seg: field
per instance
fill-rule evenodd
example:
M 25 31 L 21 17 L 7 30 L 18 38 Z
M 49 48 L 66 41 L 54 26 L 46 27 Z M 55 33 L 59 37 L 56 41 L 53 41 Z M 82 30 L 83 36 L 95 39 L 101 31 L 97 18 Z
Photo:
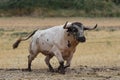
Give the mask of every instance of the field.
M 119 80 L 120 78 L 120 18 L 80 18 L 82 17 L 74 18 L 42 18 L 22 17 L 13 17 L 9 18 L 5 17 L 4 18 L 0 18 L 0 80 L 51 80 L 100 80 Z M 77 46 L 77 50 L 74 55 L 72 62 L 71 67 L 66 70 L 66 74 L 64 75 L 60 75 L 62 74 L 48 72 L 47 67 L 44 61 L 45 57 L 41 54 L 40 53 L 34 61 L 33 60 L 32 67 L 33 71 L 31 72 L 25 72 L 20 69 L 22 69 L 27 67 L 27 61 L 29 42 L 30 40 L 21 43 L 20 45 L 17 49 L 13 50 L 12 48 L 12 44 L 21 36 L 25 36 L 29 33 L 36 29 L 43 29 L 51 27 L 55 25 L 58 25 L 63 24 L 67 21 L 78 21 L 83 23 L 84 25 L 92 27 L 96 24 L 98 24 L 98 28 L 96 30 L 92 31 L 86 31 L 85 34 L 87 41 L 86 43 L 81 43 Z M 51 61 L 52 64 L 56 69 L 58 65 L 59 65 L 57 59 L 54 57 Z

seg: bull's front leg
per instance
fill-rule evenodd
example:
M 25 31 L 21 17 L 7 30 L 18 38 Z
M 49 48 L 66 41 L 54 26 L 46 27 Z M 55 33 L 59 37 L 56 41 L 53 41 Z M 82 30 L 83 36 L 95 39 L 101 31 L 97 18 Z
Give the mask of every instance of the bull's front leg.
M 52 50 L 51 48 L 51 53 L 52 51 L 58 60 L 60 65 L 58 71 L 59 73 L 64 74 L 65 74 L 64 61 L 64 60 L 60 51 L 56 46 L 53 46 Z
M 58 72 L 62 73 L 60 74 L 65 74 L 64 62 L 60 62 L 60 66 L 58 68 Z
M 67 67 L 70 67 L 72 58 L 73 57 L 73 53 L 71 53 L 71 54 L 66 61 L 67 61 L 65 67 L 64 65 L 65 70 Z

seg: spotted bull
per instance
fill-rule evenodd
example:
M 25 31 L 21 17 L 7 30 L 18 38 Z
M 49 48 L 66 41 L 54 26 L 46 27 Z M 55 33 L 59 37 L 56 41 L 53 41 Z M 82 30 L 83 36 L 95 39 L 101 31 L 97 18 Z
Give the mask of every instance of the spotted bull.
M 28 60 L 28 68 L 25 70 L 31 71 L 31 64 L 34 59 L 40 52 L 46 56 L 45 61 L 51 72 L 54 72 L 54 70 L 51 64 L 50 63 L 50 59 L 54 56 L 56 57 L 59 62 L 60 66 L 58 68 L 58 72 L 62 74 L 65 74 L 65 69 L 70 66 L 71 62 L 71 60 L 76 49 L 76 46 L 81 42 L 85 42 L 86 40 L 85 36 L 84 35 L 84 31 L 87 30 L 92 30 L 96 28 L 97 26 L 97 24 L 92 28 L 85 27 L 82 23 L 78 22 L 68 23 L 67 21 L 64 25 L 56 26 L 53 27 L 48 29 L 42 30 L 38 30 L 32 31 L 34 32 L 27 37 L 25 38 L 19 38 L 13 45 L 13 49 L 17 48 L 20 42 L 23 41 L 24 41 L 30 38 L 31 36 L 32 38 L 30 44 L 29 51 L 30 55 L 29 53 Z M 64 64 L 64 61 L 66 61 L 66 64 Z

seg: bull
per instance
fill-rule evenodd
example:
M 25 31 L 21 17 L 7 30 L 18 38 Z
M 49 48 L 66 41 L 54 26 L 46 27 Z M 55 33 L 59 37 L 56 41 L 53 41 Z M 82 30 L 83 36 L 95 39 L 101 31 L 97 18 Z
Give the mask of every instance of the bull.
M 36 30 L 27 37 L 25 38 L 19 38 L 13 45 L 13 49 L 17 48 L 20 42 L 23 41 L 28 40 L 31 36 L 32 38 L 30 44 L 29 51 L 30 55 L 29 53 L 28 60 L 28 68 L 25 70 L 31 71 L 31 64 L 34 59 L 38 54 L 39 53 L 41 53 L 46 56 L 45 61 L 45 62 L 47 65 L 50 71 L 53 72 L 55 71 L 51 64 L 50 63 L 50 59 L 54 56 L 56 57 L 59 62 L 58 72 L 62 74 L 65 74 L 65 69 L 68 67 L 70 67 L 71 61 L 74 53 L 75 53 L 77 45 L 81 42 L 81 43 L 86 42 L 86 39 L 84 35 L 84 31 L 87 30 L 94 30 L 97 26 L 97 24 L 92 28 L 87 27 L 83 25 L 83 24 L 79 22 L 75 22 L 71 23 L 66 22 L 64 25 L 56 26 L 54 26 L 54 27 L 43 30 Z M 64 64 L 64 61 L 66 61 L 66 64 Z

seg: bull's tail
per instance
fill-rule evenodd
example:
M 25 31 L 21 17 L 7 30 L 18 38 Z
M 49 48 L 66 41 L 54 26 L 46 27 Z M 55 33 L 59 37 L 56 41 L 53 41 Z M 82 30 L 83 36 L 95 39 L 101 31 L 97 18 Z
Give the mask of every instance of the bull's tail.
M 32 36 L 34 35 L 37 30 L 33 31 L 28 37 L 24 38 L 20 37 L 13 45 L 13 49 L 17 48 L 19 45 L 21 41 L 23 41 L 27 40 Z

